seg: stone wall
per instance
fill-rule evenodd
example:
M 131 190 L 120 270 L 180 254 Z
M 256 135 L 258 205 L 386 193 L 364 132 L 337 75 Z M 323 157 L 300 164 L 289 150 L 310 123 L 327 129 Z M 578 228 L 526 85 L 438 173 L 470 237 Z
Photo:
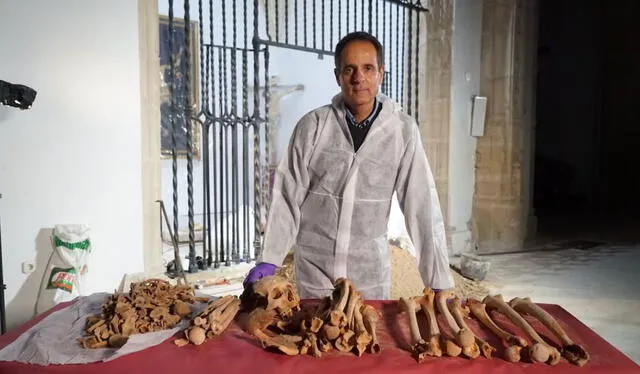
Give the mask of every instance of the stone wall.
M 420 69 L 420 82 L 425 82 L 421 87 L 420 97 L 422 98 L 419 109 L 420 128 L 427 155 L 435 178 L 443 213 L 447 223 L 448 211 L 449 145 L 450 108 L 451 92 L 451 53 L 453 13 L 453 0 L 433 0 L 427 3 L 430 12 L 421 19 L 421 30 L 426 28 L 427 32 L 421 34 L 420 50 L 425 51 L 426 59 L 420 59 L 424 62 L 426 69 Z
M 483 8 L 481 94 L 488 97 L 487 115 L 484 136 L 478 138 L 476 153 L 476 182 L 473 211 L 472 230 L 477 250 L 484 252 L 491 252 L 521 249 L 526 232 L 530 196 L 529 189 L 530 173 L 533 96 L 533 66 L 531 62 L 535 48 L 535 30 L 532 26 L 535 22 L 535 0 L 485 0 Z

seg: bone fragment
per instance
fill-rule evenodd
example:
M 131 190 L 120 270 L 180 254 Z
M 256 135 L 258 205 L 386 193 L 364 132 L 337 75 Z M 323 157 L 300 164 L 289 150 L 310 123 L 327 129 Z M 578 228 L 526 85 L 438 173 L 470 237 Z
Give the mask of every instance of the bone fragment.
M 415 298 L 425 316 L 426 316 L 427 320 L 429 335 L 426 340 L 426 349 L 424 353 L 429 356 L 438 357 L 442 357 L 442 349 L 440 343 L 441 338 L 433 304 L 434 300 L 435 294 L 431 288 L 426 288 L 422 296 Z
M 372 306 L 368 305 L 363 305 L 361 312 L 363 316 L 363 320 L 368 333 L 372 338 L 370 345 L 370 352 L 374 354 L 379 354 L 381 351 L 381 347 L 378 341 L 376 333 L 376 326 L 379 319 L 378 312 Z

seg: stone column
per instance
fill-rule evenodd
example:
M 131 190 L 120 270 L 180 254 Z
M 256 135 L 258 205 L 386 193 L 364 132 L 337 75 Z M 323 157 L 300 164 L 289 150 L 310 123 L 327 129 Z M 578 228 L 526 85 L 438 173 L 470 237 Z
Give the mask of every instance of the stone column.
M 484 252 L 521 249 L 526 231 L 529 202 L 530 164 L 531 151 L 532 115 L 533 69 L 524 62 L 532 58 L 531 49 L 535 47 L 531 24 L 536 21 L 532 11 L 536 2 L 527 0 L 484 0 L 483 12 L 481 94 L 488 97 L 487 113 L 484 136 L 478 138 L 476 153 L 476 184 L 473 210 L 472 229 L 477 249 Z

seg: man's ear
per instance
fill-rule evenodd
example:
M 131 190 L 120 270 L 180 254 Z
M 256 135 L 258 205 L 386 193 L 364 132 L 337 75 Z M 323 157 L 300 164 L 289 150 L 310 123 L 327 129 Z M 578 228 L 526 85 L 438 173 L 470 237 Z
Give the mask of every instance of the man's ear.
M 337 84 L 340 85 L 339 74 L 339 72 L 337 68 L 334 68 L 334 74 Z

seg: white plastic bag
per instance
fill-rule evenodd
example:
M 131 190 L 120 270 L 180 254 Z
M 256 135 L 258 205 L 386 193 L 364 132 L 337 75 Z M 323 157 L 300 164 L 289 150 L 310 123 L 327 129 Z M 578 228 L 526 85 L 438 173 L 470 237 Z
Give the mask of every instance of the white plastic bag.
M 69 224 L 65 225 L 56 225 L 53 231 L 52 240 L 53 251 L 45 270 L 38 297 L 35 313 L 39 314 L 46 311 L 60 303 L 72 300 L 78 296 L 84 295 L 88 257 L 91 251 L 90 230 L 86 225 L 78 224 Z

